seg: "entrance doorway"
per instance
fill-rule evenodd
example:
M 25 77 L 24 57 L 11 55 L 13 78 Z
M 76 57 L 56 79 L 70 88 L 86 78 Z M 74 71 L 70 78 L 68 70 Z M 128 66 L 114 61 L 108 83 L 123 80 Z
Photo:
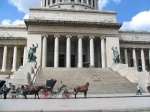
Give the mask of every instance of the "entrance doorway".
M 71 55 L 71 67 L 75 67 L 75 55 Z
M 59 54 L 59 67 L 65 67 L 65 55 L 61 54 L 60 56 Z

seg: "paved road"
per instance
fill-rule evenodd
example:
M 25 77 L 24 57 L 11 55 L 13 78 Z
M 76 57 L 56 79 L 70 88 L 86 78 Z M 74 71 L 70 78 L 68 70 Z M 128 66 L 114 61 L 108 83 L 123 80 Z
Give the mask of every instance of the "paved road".
M 108 97 L 109 95 L 102 95 L 107 97 L 93 98 L 89 98 L 85 99 L 81 98 L 75 99 L 0 99 L 0 112 L 83 112 L 81 111 L 88 112 L 150 112 L 150 97 L 146 95 L 139 96 L 123 95 L 113 95 L 116 97 Z M 127 96 L 125 97 L 120 97 L 122 96 Z

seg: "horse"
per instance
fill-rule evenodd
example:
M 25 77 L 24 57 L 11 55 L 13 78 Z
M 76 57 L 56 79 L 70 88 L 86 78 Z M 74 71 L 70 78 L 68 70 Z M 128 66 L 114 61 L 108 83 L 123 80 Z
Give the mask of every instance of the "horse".
M 74 90 L 75 94 L 74 92 L 75 98 L 76 98 L 77 93 L 80 92 L 84 92 L 84 97 L 86 98 L 87 93 L 89 85 L 89 82 L 88 82 L 83 86 L 78 86 L 74 88 Z
M 35 100 L 37 95 L 39 100 L 39 95 L 38 94 L 40 90 L 46 88 L 43 86 L 29 86 L 29 85 L 25 88 L 24 86 L 20 87 L 24 90 L 23 91 L 22 93 L 25 98 L 26 99 L 27 99 L 27 95 L 34 94 L 35 94 Z

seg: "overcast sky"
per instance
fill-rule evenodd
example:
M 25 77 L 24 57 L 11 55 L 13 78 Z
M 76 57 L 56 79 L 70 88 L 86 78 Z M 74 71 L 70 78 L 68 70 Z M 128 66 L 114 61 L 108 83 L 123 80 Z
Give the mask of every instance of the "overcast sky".
M 99 10 L 103 10 L 116 11 L 117 13 L 117 19 L 118 23 L 123 23 L 121 29 L 130 30 L 141 30 L 150 31 L 150 0 L 99 0 Z M 40 7 L 40 0 L 0 0 L 0 24 L 3 25 L 11 25 L 24 24 L 23 18 L 24 19 L 25 19 L 29 17 L 29 8 L 32 7 Z

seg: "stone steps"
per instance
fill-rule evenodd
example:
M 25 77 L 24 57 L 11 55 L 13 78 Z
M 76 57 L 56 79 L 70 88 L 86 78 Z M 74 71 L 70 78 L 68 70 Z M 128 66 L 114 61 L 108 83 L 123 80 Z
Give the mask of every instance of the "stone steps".
M 56 89 L 61 86 L 61 85 L 60 81 L 64 82 L 62 83 L 72 88 L 76 87 L 75 86 L 79 85 L 83 85 L 87 82 L 91 83 L 90 84 L 88 93 L 93 94 L 104 94 L 125 93 L 135 93 L 136 91 L 136 85 L 132 83 L 127 79 L 126 78 L 121 76 L 117 73 L 112 71 L 111 69 L 93 68 L 42 68 L 36 80 L 35 84 L 37 85 L 46 84 L 46 80 L 52 78 L 57 80 L 57 82 L 55 86 L 54 85 L 54 89 Z M 100 80 L 95 80 L 93 79 L 98 79 L 93 76 L 94 75 L 100 78 Z M 69 91 L 73 91 L 73 89 L 72 90 Z

